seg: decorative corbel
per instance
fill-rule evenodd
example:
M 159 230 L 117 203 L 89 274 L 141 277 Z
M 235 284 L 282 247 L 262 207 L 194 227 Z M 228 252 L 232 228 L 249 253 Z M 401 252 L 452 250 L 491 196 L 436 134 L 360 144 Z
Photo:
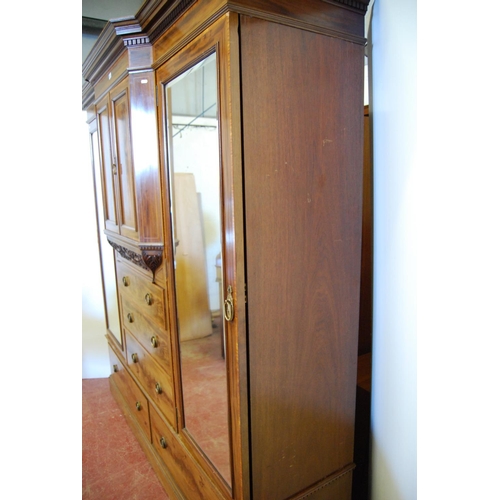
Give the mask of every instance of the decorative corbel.
M 163 245 L 139 245 L 142 253 L 142 259 L 145 265 L 152 271 L 153 275 L 153 284 L 155 280 L 155 273 L 161 264 L 163 255 Z
M 163 245 L 140 245 L 141 254 L 135 252 L 130 249 L 116 243 L 108 239 L 109 244 L 125 259 L 133 263 L 146 270 L 150 270 L 153 275 L 152 282 L 155 283 L 155 273 L 161 264 L 163 253 Z

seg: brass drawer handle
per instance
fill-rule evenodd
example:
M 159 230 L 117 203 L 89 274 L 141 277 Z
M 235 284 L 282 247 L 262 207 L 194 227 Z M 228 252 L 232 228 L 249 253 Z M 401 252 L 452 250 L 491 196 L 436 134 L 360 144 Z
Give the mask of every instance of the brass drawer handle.
M 131 323 L 135 322 L 134 321 L 134 318 L 132 313 L 128 313 L 127 316 L 128 321 Z
M 156 336 L 152 336 L 150 340 L 151 340 L 151 344 L 153 348 L 157 348 L 158 346 L 157 338 Z
M 138 401 L 137 400 L 135 407 L 136 405 L 136 408 L 139 412 L 141 409 L 141 403 Z
M 157 382 L 155 385 L 155 390 L 157 393 L 158 394 L 162 394 L 162 390 L 161 385 Z
M 168 446 L 166 441 L 164 437 L 162 437 L 164 436 L 160 437 L 159 441 L 160 445 L 163 449 L 166 449 L 167 447 Z
M 113 372 L 116 373 L 118 372 L 118 366 L 119 365 L 115 364 L 113 366 Z
M 147 293 L 144 298 L 145 298 L 145 300 L 148 305 L 152 305 L 153 301 L 152 297 L 150 293 Z
M 234 320 L 234 305 L 232 293 L 232 287 L 228 285 L 227 292 L 227 297 L 225 301 L 224 302 L 224 316 L 227 322 Z
M 132 361 L 135 363 L 137 363 L 139 361 L 137 353 L 133 353 L 131 356 Z
M 126 276 L 124 276 L 122 280 L 124 286 L 127 287 L 128 287 L 130 283 L 129 282 L 129 278 Z

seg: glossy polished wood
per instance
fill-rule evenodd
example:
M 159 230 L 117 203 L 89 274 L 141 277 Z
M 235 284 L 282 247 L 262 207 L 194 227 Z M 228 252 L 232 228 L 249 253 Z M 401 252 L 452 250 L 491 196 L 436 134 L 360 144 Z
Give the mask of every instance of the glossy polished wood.
M 149 399 L 157 405 L 165 416 L 172 427 L 176 429 L 176 419 L 175 404 L 172 381 L 172 376 L 160 365 L 153 359 L 131 333 L 126 331 L 127 357 L 127 361 L 129 369 L 136 377 L 142 386 Z
M 143 44 L 147 50 L 147 59 L 141 62 L 146 65 L 146 69 L 140 67 L 130 74 L 131 120 L 131 129 L 134 140 L 133 154 L 135 171 L 135 184 L 137 195 L 137 199 L 142 208 L 138 213 L 138 225 L 141 244 L 163 244 L 163 228 L 160 184 L 159 155 L 156 122 L 156 98 L 155 75 L 151 68 L 151 45 Z M 128 52 L 132 54 L 142 49 L 136 46 Z
M 162 329 L 166 328 L 166 323 L 165 300 L 163 288 L 147 281 L 138 270 L 131 265 L 122 261 L 118 261 L 116 265 L 117 271 L 117 281 L 121 296 L 146 318 L 146 320 L 152 322 L 158 327 Z
M 247 321 L 246 298 L 246 268 L 244 226 L 244 205 L 241 112 L 239 38 L 239 16 L 231 11 L 226 17 L 225 34 L 219 46 L 221 63 L 220 93 L 227 98 L 221 100 L 220 112 L 221 120 L 222 163 L 228 167 L 223 175 L 225 245 L 226 281 L 232 285 L 235 302 L 235 318 L 226 324 L 227 359 L 229 378 L 231 436 L 233 468 L 233 484 L 234 498 L 251 498 L 250 460 L 248 392 Z
M 121 307 L 122 311 L 122 322 L 140 343 L 143 348 L 159 363 L 168 371 L 172 370 L 170 338 L 164 331 L 155 324 L 147 314 L 144 314 L 144 307 L 138 308 L 136 304 L 122 297 Z
M 245 174 L 246 238 L 252 456 L 253 498 L 286 499 L 352 463 L 353 452 L 361 243 L 363 70 L 362 66 L 363 46 L 243 16 L 241 20 L 241 46 L 243 130 Z M 255 75 L 259 75 L 259 85 L 255 85 Z

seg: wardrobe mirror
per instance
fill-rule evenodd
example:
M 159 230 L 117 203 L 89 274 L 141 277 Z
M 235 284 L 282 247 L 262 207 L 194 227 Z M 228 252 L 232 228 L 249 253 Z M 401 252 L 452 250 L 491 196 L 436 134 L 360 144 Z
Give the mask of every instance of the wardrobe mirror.
M 216 54 L 214 53 L 166 84 L 165 90 L 172 229 L 174 243 L 175 283 L 177 322 L 180 350 L 183 404 L 185 428 L 206 456 L 218 470 L 227 483 L 231 484 L 228 417 L 228 396 L 225 348 L 224 322 L 221 313 L 223 283 L 221 201 L 221 177 L 220 168 Z

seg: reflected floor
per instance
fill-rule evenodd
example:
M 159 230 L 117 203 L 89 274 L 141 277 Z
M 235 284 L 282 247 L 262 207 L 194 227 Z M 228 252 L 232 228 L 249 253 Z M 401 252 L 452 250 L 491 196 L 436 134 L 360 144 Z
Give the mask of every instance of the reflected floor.
M 226 366 L 221 347 L 221 329 L 217 323 L 212 334 L 200 339 L 185 341 L 181 343 L 182 366 L 182 380 L 184 391 L 184 407 L 186 419 L 186 428 L 229 485 L 231 483 L 228 416 L 228 404 Z

